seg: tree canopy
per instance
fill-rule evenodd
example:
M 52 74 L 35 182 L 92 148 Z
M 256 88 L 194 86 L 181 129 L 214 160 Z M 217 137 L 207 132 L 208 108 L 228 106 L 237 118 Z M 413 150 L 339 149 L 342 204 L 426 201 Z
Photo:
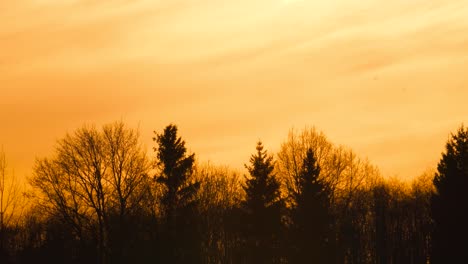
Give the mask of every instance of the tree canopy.
M 85 125 L 59 139 L 52 155 L 37 160 L 29 181 L 32 190 L 24 193 L 15 188 L 4 155 L 0 155 L 0 262 L 9 264 L 38 262 L 51 263 L 208 263 L 347 263 L 351 264 L 398 263 L 462 263 L 466 258 L 467 210 L 466 194 L 468 174 L 468 130 L 462 126 L 448 141 L 436 173 L 429 171 L 411 181 L 382 176 L 376 166 L 347 147 L 331 143 L 323 133 L 313 128 L 290 132 L 277 153 L 268 152 L 262 142 L 258 142 L 245 167 L 247 175 L 230 167 L 196 161 L 195 154 L 188 151 L 176 125 L 170 124 L 154 136 L 155 147 L 151 158 L 143 149 L 137 132 L 119 121 L 99 127 Z M 27 205 L 20 210 L 18 204 Z

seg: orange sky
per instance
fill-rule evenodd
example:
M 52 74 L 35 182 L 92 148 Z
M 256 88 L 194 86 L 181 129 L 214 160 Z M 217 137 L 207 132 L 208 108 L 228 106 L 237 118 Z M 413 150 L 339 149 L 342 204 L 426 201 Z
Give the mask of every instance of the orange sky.
M 207 160 L 240 168 L 247 162 L 259 137 L 271 151 L 277 150 L 292 126 L 298 128 L 315 125 L 335 143 L 348 145 L 380 167 L 384 175 L 410 177 L 417 175 L 437 162 L 450 132 L 468 120 L 468 1 L 426 0 L 395 0 L 391 1 L 363 0 L 320 1 L 304 0 L 239 0 L 233 1 L 211 0 L 17 0 L 0 2 L 0 139 L 10 164 L 20 176 L 29 175 L 35 158 L 50 155 L 56 140 L 85 123 L 101 124 L 121 119 L 132 126 L 139 126 L 143 139 L 149 150 L 152 146 L 152 130 L 160 130 L 170 122 L 177 124 L 191 151 L 196 152 L 200 160 Z

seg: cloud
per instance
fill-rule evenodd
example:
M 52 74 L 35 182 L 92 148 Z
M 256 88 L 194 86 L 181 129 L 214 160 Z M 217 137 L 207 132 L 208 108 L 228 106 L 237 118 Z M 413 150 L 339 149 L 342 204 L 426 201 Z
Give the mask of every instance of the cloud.
M 1 84 L 0 119 L 10 125 L 0 131 L 0 143 L 9 142 L 8 149 L 18 149 L 13 158 L 30 155 L 20 166 L 29 168 L 36 154 L 46 155 L 56 139 L 67 131 L 85 122 L 101 123 L 123 118 L 134 125 L 140 123 L 143 137 L 150 146 L 152 131 L 170 122 L 179 124 L 188 142 L 199 155 L 222 163 L 233 163 L 241 168 L 259 137 L 272 149 L 282 141 L 291 126 L 315 125 L 339 144 L 348 144 L 384 167 L 384 173 L 395 173 L 402 166 L 401 175 L 413 176 L 419 165 L 409 166 L 413 159 L 417 165 L 432 159 L 442 151 L 437 144 L 431 145 L 415 140 L 418 135 L 434 142 L 464 119 L 468 113 L 463 99 L 468 95 L 466 71 L 468 56 L 468 9 L 463 1 L 350 1 L 296 1 L 285 6 L 281 1 L 261 0 L 220 1 L 216 0 L 162 1 L 141 0 L 135 1 L 114 0 L 110 1 L 42 1 L 0 1 L 0 80 Z M 36 137 L 28 137 L 32 126 Z M 400 159 L 398 153 L 412 153 Z

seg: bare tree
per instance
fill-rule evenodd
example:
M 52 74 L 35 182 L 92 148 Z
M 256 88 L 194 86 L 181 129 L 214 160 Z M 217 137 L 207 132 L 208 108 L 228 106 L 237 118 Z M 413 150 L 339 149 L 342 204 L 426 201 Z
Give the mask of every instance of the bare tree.
M 380 176 L 379 170 L 367 160 L 359 157 L 350 149 L 346 147 L 333 145 L 322 132 L 307 127 L 300 131 L 290 130 L 287 140 L 282 143 L 278 156 L 277 167 L 278 175 L 285 187 L 283 194 L 287 199 L 289 207 L 293 207 L 295 203 L 293 197 L 298 194 L 300 185 L 300 173 L 303 161 L 309 148 L 315 153 L 318 166 L 321 168 L 320 178 L 330 193 L 330 208 L 334 223 L 333 229 L 336 234 L 336 255 L 338 263 L 342 263 L 351 258 L 356 258 L 355 262 L 360 262 L 358 255 L 365 255 L 361 249 L 361 243 L 356 238 L 367 222 L 368 202 L 370 188 Z
M 0 251 L 6 250 L 5 245 L 8 238 L 7 229 L 15 228 L 18 224 L 23 211 L 25 199 L 18 181 L 14 174 L 8 170 L 8 166 L 5 153 L 2 148 L 0 151 Z
M 379 174 L 377 168 L 371 164 L 367 159 L 361 159 L 350 149 L 346 147 L 333 145 L 326 137 L 323 132 L 317 131 L 314 127 L 310 128 L 307 127 L 299 132 L 291 129 L 286 140 L 282 143 L 281 148 L 278 154 L 277 166 L 278 174 L 286 187 L 288 199 L 298 193 L 298 189 L 301 169 L 303 161 L 309 148 L 313 150 L 315 154 L 317 162 L 321 169 L 320 176 L 328 186 L 332 194 L 331 198 L 333 204 L 337 200 L 345 201 L 345 205 L 349 204 L 353 193 L 362 187 L 371 183 Z
M 238 224 L 238 212 L 237 207 L 245 195 L 242 185 L 242 179 L 239 173 L 230 169 L 226 166 L 216 166 L 209 163 L 205 163 L 200 165 L 195 166 L 194 177 L 200 181 L 200 188 L 198 192 L 199 206 L 199 214 L 201 219 L 203 263 L 235 263 L 236 252 L 239 248 L 240 233 L 235 230 L 234 225 Z
M 301 169 L 308 149 L 312 149 L 314 151 L 317 163 L 322 169 L 321 176 L 328 178 L 329 177 L 323 176 L 329 174 L 327 165 L 330 161 L 333 149 L 333 145 L 327 139 L 323 132 L 317 131 L 314 127 L 310 128 L 307 127 L 299 132 L 293 129 L 289 130 L 288 138 L 281 144 L 281 148 L 277 156 L 276 168 L 278 172 L 278 175 L 282 182 L 282 185 L 287 189 L 283 191 L 283 196 L 286 192 L 286 201 L 290 204 L 294 200 L 291 198 L 298 194 L 299 190 L 300 176 Z
M 109 263 L 110 246 L 109 242 L 111 213 L 116 211 L 121 225 L 131 209 L 140 202 L 144 194 L 146 180 L 148 174 L 149 164 L 139 142 L 139 135 L 137 131 L 127 128 L 121 121 L 111 124 L 105 125 L 101 132 L 92 126 L 79 128 L 73 135 L 68 134 L 65 138 L 59 141 L 54 157 L 37 160 L 31 182 L 40 192 L 43 203 L 51 213 L 60 215 L 70 226 L 78 239 L 83 239 L 84 232 L 94 233 L 97 241 L 99 263 Z
M 198 192 L 200 203 L 200 210 L 207 210 L 211 207 L 231 208 L 239 204 L 244 197 L 244 192 L 242 188 L 242 179 L 239 173 L 226 166 L 218 166 L 207 163 L 205 163 L 195 166 L 194 177 L 201 182 L 200 188 Z

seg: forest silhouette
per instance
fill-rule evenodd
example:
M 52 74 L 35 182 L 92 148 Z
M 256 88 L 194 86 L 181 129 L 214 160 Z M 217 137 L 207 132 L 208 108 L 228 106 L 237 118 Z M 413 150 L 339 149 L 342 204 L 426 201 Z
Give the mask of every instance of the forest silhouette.
M 252 145 L 252 153 L 246 153 L 245 174 L 225 166 L 198 162 L 195 153 L 190 153 L 176 125 L 170 124 L 161 131 L 154 131 L 154 152 L 146 153 L 140 141 L 139 132 L 119 121 L 100 127 L 84 126 L 58 140 L 53 155 L 37 159 L 32 174 L 24 184 L 16 180 L 8 165 L 6 152 L 0 151 L 0 263 L 258 263 L 373 263 L 377 264 L 404 263 L 466 263 L 468 259 L 468 198 L 468 129 L 462 125 L 448 140 L 436 170 L 426 172 L 410 181 L 383 177 L 376 166 L 346 147 L 333 144 L 324 134 L 313 127 L 290 131 L 277 153 L 270 153 L 260 141 Z

